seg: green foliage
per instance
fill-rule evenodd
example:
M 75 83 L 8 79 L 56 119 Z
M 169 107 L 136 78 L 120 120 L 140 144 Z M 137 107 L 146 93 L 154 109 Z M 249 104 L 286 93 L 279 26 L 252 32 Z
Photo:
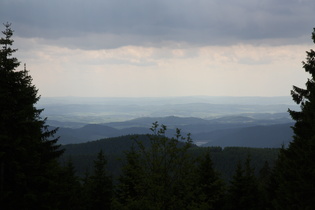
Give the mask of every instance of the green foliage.
M 132 146 L 130 150 L 131 151 L 126 152 L 126 162 L 123 167 L 122 170 L 122 174 L 119 178 L 119 182 L 117 192 L 117 198 L 120 204 L 125 205 L 123 206 L 128 207 L 131 209 L 135 209 L 140 208 L 140 204 L 138 199 L 144 194 L 144 190 L 142 184 L 142 182 L 144 178 L 144 172 L 140 162 L 140 155 L 137 151 L 136 153 L 134 146 Z
M 258 182 L 254 173 L 254 167 L 252 169 L 250 156 L 248 156 L 245 161 L 244 166 L 242 166 L 241 162 L 238 163 L 235 172 L 228 190 L 227 201 L 227 209 L 264 209 L 262 205 L 261 195 L 259 189 Z
M 110 209 L 112 197 L 113 188 L 112 184 L 112 180 L 108 173 L 107 168 L 106 170 L 107 161 L 102 150 L 98 153 L 97 158 L 94 162 L 94 172 L 92 176 L 88 177 L 87 178 L 84 184 L 85 192 L 86 200 L 85 204 L 87 209 L 96 209 L 94 210 L 103 209 Z
M 38 208 L 53 208 L 55 196 L 53 194 L 57 186 L 55 182 L 59 168 L 56 160 L 63 152 L 56 143 L 58 139 L 51 139 L 56 130 L 49 131 L 44 120 L 40 116 L 42 110 L 33 106 L 38 102 L 39 98 L 36 87 L 32 83 L 32 79 L 24 65 L 24 70 L 16 70 L 20 63 L 12 54 L 17 50 L 11 48 L 13 41 L 11 38 L 14 31 L 10 28 L 11 24 L 6 23 L 3 33 L 4 37 L 0 39 L 0 127 L 0 201 L 4 209 L 32 209 L 36 206 Z
M 57 185 L 57 191 L 55 191 L 55 199 L 56 197 L 55 203 L 58 204 L 57 207 L 59 209 L 63 209 L 67 210 L 71 209 L 76 210 L 84 209 L 83 206 L 84 206 L 83 199 L 82 189 L 79 177 L 78 178 L 75 174 L 75 169 L 73 165 L 73 163 L 71 159 L 69 159 L 64 165 L 63 167 L 60 167 L 57 179 L 58 180 Z
M 225 185 L 218 172 L 214 169 L 211 157 L 210 151 L 209 147 L 205 152 L 205 153 L 200 156 L 197 161 L 197 168 L 195 176 L 196 183 L 195 184 L 195 193 L 194 198 L 195 202 L 194 207 L 198 209 L 222 209 L 224 196 L 225 196 Z
M 70 156 L 76 168 L 77 175 L 83 177 L 87 169 L 90 170 L 93 165 L 93 160 L 96 159 L 96 155 L 101 148 L 106 155 L 108 162 L 108 169 L 116 179 L 121 173 L 122 162 L 118 159 L 124 159 L 125 153 L 123 152 L 130 149 L 135 142 L 132 140 L 136 137 L 144 146 L 149 147 L 150 143 L 149 136 L 145 135 L 130 135 L 105 139 L 79 144 L 63 145 L 62 148 L 66 150 L 60 161 L 62 162 L 67 161 Z M 280 150 L 276 148 L 256 148 L 234 147 L 226 147 L 223 149 L 220 147 L 198 147 L 192 144 L 188 151 L 194 159 L 205 153 L 209 148 L 214 166 L 215 169 L 220 172 L 222 178 L 227 181 L 232 177 L 238 160 L 245 160 L 248 153 L 250 153 L 252 158 L 252 164 L 255 168 L 259 169 L 263 166 L 265 161 L 268 161 L 272 168 Z M 179 144 L 183 146 L 185 142 L 180 141 Z M 135 144 L 134 146 L 135 151 L 139 149 Z M 258 176 L 258 170 L 256 174 Z
M 149 147 L 145 147 L 141 141 L 135 140 L 138 150 L 132 149 L 126 153 L 127 162 L 124 166 L 122 175 L 120 178 L 120 183 L 118 192 L 119 200 L 121 204 L 131 209 L 185 209 L 191 201 L 191 193 L 193 189 L 192 182 L 193 184 L 194 166 L 193 160 L 189 155 L 188 150 L 191 146 L 191 140 L 189 135 L 185 139 L 181 134 L 178 128 L 174 138 L 168 138 L 165 136 L 166 126 L 160 125 L 156 122 L 152 126 L 151 130 L 154 134 L 149 136 L 150 143 Z M 179 141 L 184 141 L 185 143 L 181 145 Z
M 274 149 L 227 147 L 223 149 L 219 147 L 200 148 L 192 145 L 190 137 L 183 138 L 178 129 L 174 138 L 168 138 L 164 135 L 166 131 L 166 126 L 160 126 L 154 122 L 152 129 L 153 135 L 125 136 L 118 138 L 105 139 L 82 144 L 65 146 L 67 155 L 71 155 L 77 168 L 86 168 L 82 171 L 87 172 L 88 164 L 99 157 L 92 153 L 100 149 L 107 151 L 106 166 L 112 174 L 116 174 L 113 181 L 115 192 L 111 201 L 111 209 L 179 209 L 213 209 L 234 208 L 225 204 L 230 202 L 230 194 L 226 194 L 227 189 L 231 190 L 233 185 L 224 185 L 235 173 L 235 167 L 239 160 L 246 163 L 242 166 L 242 174 L 240 183 L 234 185 L 234 192 L 242 192 L 242 207 L 248 205 L 251 209 L 254 202 L 248 202 L 252 199 L 260 199 L 256 204 L 263 209 L 266 199 L 265 186 L 268 182 L 268 168 L 265 163 L 273 163 L 278 153 L 279 149 Z M 90 189 L 91 177 L 86 173 L 83 182 L 83 197 L 88 199 L 83 202 L 87 205 L 82 205 L 86 209 L 91 208 L 91 202 L 94 202 Z M 261 169 L 259 174 L 254 168 Z M 247 158 L 249 153 L 252 159 Z M 218 168 L 223 175 L 218 173 Z
M 312 76 L 306 83 L 306 89 L 301 88 L 294 86 L 291 92 L 292 97 L 295 102 L 300 105 L 302 111 L 297 111 L 289 110 L 291 117 L 296 121 L 293 127 L 294 135 L 293 140 L 287 148 L 282 148 L 280 152 L 276 166 L 273 172 L 272 183 L 272 187 L 275 191 L 274 199 L 273 200 L 274 208 L 279 209 L 310 209 L 314 208 L 315 198 L 315 169 L 315 116 L 315 83 L 314 79 L 315 73 L 315 52 L 311 49 L 307 54 L 306 61 L 302 63 L 304 70 Z M 315 42 L 315 27 L 312 36 L 314 44 Z
M 229 181 L 233 176 L 235 171 L 235 167 L 238 163 L 238 160 L 242 162 L 246 160 L 248 154 L 252 155 L 251 156 L 251 164 L 254 168 L 258 169 L 262 168 L 266 160 L 270 165 L 270 167 L 273 167 L 275 161 L 278 155 L 279 149 L 271 148 L 258 148 L 236 147 L 226 147 L 220 150 L 219 149 L 211 148 L 211 154 L 214 166 L 214 168 L 220 172 L 222 177 L 225 181 Z M 194 148 L 197 152 L 201 152 L 208 148 Z M 258 171 L 255 171 L 255 175 L 258 176 Z

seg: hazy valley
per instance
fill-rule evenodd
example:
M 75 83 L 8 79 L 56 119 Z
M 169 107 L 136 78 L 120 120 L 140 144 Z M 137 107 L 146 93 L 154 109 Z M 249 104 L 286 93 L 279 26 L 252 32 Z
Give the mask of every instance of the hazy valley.
M 159 98 L 79 98 L 71 97 L 67 98 L 43 98 L 38 106 L 45 107 L 44 116 L 48 118 L 47 124 L 53 127 L 60 127 L 57 134 L 60 138 L 59 143 L 64 144 L 68 144 L 81 143 L 106 138 L 122 136 L 132 134 L 145 134 L 150 133 L 149 129 L 154 121 L 167 126 L 168 130 L 167 135 L 172 137 L 175 133 L 174 128 L 180 128 L 183 134 L 191 133 L 195 144 L 205 146 L 219 146 L 223 147 L 230 146 L 255 147 L 279 147 L 283 144 L 287 145 L 293 134 L 291 128 L 293 122 L 287 112 L 288 108 L 297 110 L 297 106 L 292 103 L 290 97 L 181 97 Z

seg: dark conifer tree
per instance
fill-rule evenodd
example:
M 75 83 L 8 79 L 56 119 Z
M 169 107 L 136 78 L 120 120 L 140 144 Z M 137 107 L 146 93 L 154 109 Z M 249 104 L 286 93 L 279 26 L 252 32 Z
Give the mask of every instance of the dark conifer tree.
M 153 210 L 162 209 L 189 209 L 193 201 L 194 177 L 195 173 L 194 162 L 187 150 L 192 146 L 190 136 L 184 137 L 180 134 L 180 130 L 178 129 L 174 138 L 165 137 L 166 127 L 155 122 L 151 129 L 154 135 L 148 135 L 149 146 L 140 140 L 136 140 L 136 145 L 137 151 L 131 150 L 127 155 L 127 162 L 123 169 L 119 187 L 120 191 L 118 198 L 127 209 L 149 209 Z
M 264 206 L 265 209 L 270 209 L 269 203 L 270 204 L 268 196 L 269 189 L 269 185 L 271 182 L 271 169 L 268 161 L 265 161 L 264 165 L 263 166 L 259 171 L 258 182 L 259 186 L 259 190 L 261 194 L 261 205 Z
M 311 49 L 311 50 L 307 52 L 306 62 L 302 62 L 304 70 L 311 76 L 306 83 L 306 89 L 301 88 L 294 86 L 291 92 L 292 97 L 295 102 L 300 105 L 301 110 L 299 111 L 289 110 L 291 117 L 296 121 L 294 126 L 292 127 L 294 132 L 293 140 L 288 146 L 288 148 L 282 148 L 279 155 L 277 164 L 273 173 L 273 188 L 277 184 L 275 198 L 273 202 L 276 209 L 313 209 L 315 201 L 315 129 L 315 58 L 315 51 Z M 314 27 L 312 35 L 313 42 L 315 43 L 315 29 Z
M 81 184 L 78 176 L 77 178 L 75 168 L 73 164 L 73 163 L 70 158 L 63 167 L 60 167 L 58 184 L 58 191 L 54 192 L 57 196 L 55 197 L 57 198 L 56 203 L 59 203 L 58 209 L 63 210 L 61 209 L 70 210 L 70 209 L 77 210 L 85 209 L 84 206 L 84 202 Z
M 254 168 L 252 168 L 250 164 L 251 160 L 249 155 L 245 161 L 244 168 L 240 162 L 238 163 L 228 191 L 227 198 L 226 209 L 241 209 L 254 210 L 263 209 L 262 203 L 257 180 L 254 173 Z
M 271 172 L 271 168 L 270 168 L 268 160 L 267 162 L 266 160 L 262 168 L 260 169 L 259 174 L 259 181 L 261 184 L 262 185 L 266 185 L 268 183 L 270 176 Z
M 87 190 L 87 202 L 86 200 L 87 209 L 100 210 L 106 209 L 110 209 L 111 208 L 111 204 L 113 193 L 113 188 L 112 179 L 108 172 L 106 168 L 107 166 L 107 161 L 102 150 L 98 153 L 97 158 L 94 162 L 94 171 L 93 175 L 88 178 L 85 189 Z
M 3 33 L 4 37 L 0 39 L 0 43 L 1 47 L 0 52 L 0 198 L 1 208 L 6 209 L 34 209 L 34 206 L 43 209 L 50 205 L 53 199 L 54 182 L 52 180 L 55 170 L 58 166 L 56 159 L 63 153 L 59 149 L 59 145 L 56 145 L 58 139 L 52 138 L 56 130 L 49 131 L 44 119 L 40 117 L 42 110 L 35 107 L 35 104 L 39 101 L 38 91 L 32 83 L 32 79 L 24 65 L 24 70 L 18 70 L 20 63 L 17 58 L 11 56 L 17 50 L 12 48 L 13 41 L 12 39 L 13 31 L 10 24 L 6 22 Z
M 211 157 L 210 151 L 208 148 L 206 152 L 197 162 L 196 185 L 195 184 L 196 192 L 195 198 L 196 200 L 195 206 L 199 209 L 222 209 L 223 203 L 223 199 L 225 195 L 225 188 L 224 183 L 221 179 L 217 171 L 214 169 L 213 164 Z
M 140 154 L 135 149 L 133 145 L 130 150 L 126 152 L 126 161 L 122 168 L 122 173 L 119 179 L 119 183 L 117 187 L 117 194 L 116 192 L 117 201 L 116 205 L 118 205 L 120 209 L 146 209 L 145 201 L 143 200 L 144 196 L 143 197 L 145 190 L 143 185 L 144 173 L 143 168 L 140 161 Z
M 230 180 L 230 185 L 228 191 L 227 198 L 226 209 L 233 209 L 234 207 L 237 209 L 242 209 L 244 206 L 242 199 L 241 199 L 245 194 L 243 186 L 245 185 L 244 174 L 244 170 L 240 161 L 239 161 L 237 165 L 236 169 L 231 181 Z

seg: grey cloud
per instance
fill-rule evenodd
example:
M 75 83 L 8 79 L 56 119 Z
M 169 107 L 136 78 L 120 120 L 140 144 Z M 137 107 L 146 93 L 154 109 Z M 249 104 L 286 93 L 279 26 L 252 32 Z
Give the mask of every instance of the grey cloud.
M 36 37 L 48 39 L 55 43 L 78 48 L 111 48 L 126 45 L 158 45 L 173 42 L 180 42 L 198 45 L 214 45 L 231 44 L 239 42 L 258 42 L 265 39 L 282 39 L 301 41 L 301 37 L 309 36 L 314 26 L 315 14 L 315 1 L 311 0 L 217 0 L 210 1 L 206 0 L 132 0 L 92 0 L 88 1 L 78 0 L 56 0 L 52 1 L 34 0 L 5 0 L 0 2 L 0 19 L 4 22 L 8 21 L 14 23 L 13 28 L 20 37 Z M 108 37 L 101 40 L 84 40 L 84 38 L 93 36 Z

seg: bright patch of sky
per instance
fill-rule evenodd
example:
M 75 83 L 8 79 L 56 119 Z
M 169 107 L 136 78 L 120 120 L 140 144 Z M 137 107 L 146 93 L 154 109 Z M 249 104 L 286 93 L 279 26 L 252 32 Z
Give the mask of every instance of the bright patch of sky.
M 221 96 L 288 96 L 293 85 L 304 87 L 308 76 L 303 70 L 301 61 L 305 60 L 305 52 L 313 47 L 311 37 L 315 16 L 315 1 L 309 0 L 263 0 L 216 0 L 212 1 L 200 0 L 136 0 L 132 1 L 122 0 L 57 0 L 53 1 L 33 0 L 5 0 L 0 2 L 0 22 L 11 22 L 14 32 L 14 47 L 20 49 L 15 55 L 22 63 L 26 63 L 35 84 L 42 96 L 138 97 L 147 96 L 189 96 L 198 95 Z

